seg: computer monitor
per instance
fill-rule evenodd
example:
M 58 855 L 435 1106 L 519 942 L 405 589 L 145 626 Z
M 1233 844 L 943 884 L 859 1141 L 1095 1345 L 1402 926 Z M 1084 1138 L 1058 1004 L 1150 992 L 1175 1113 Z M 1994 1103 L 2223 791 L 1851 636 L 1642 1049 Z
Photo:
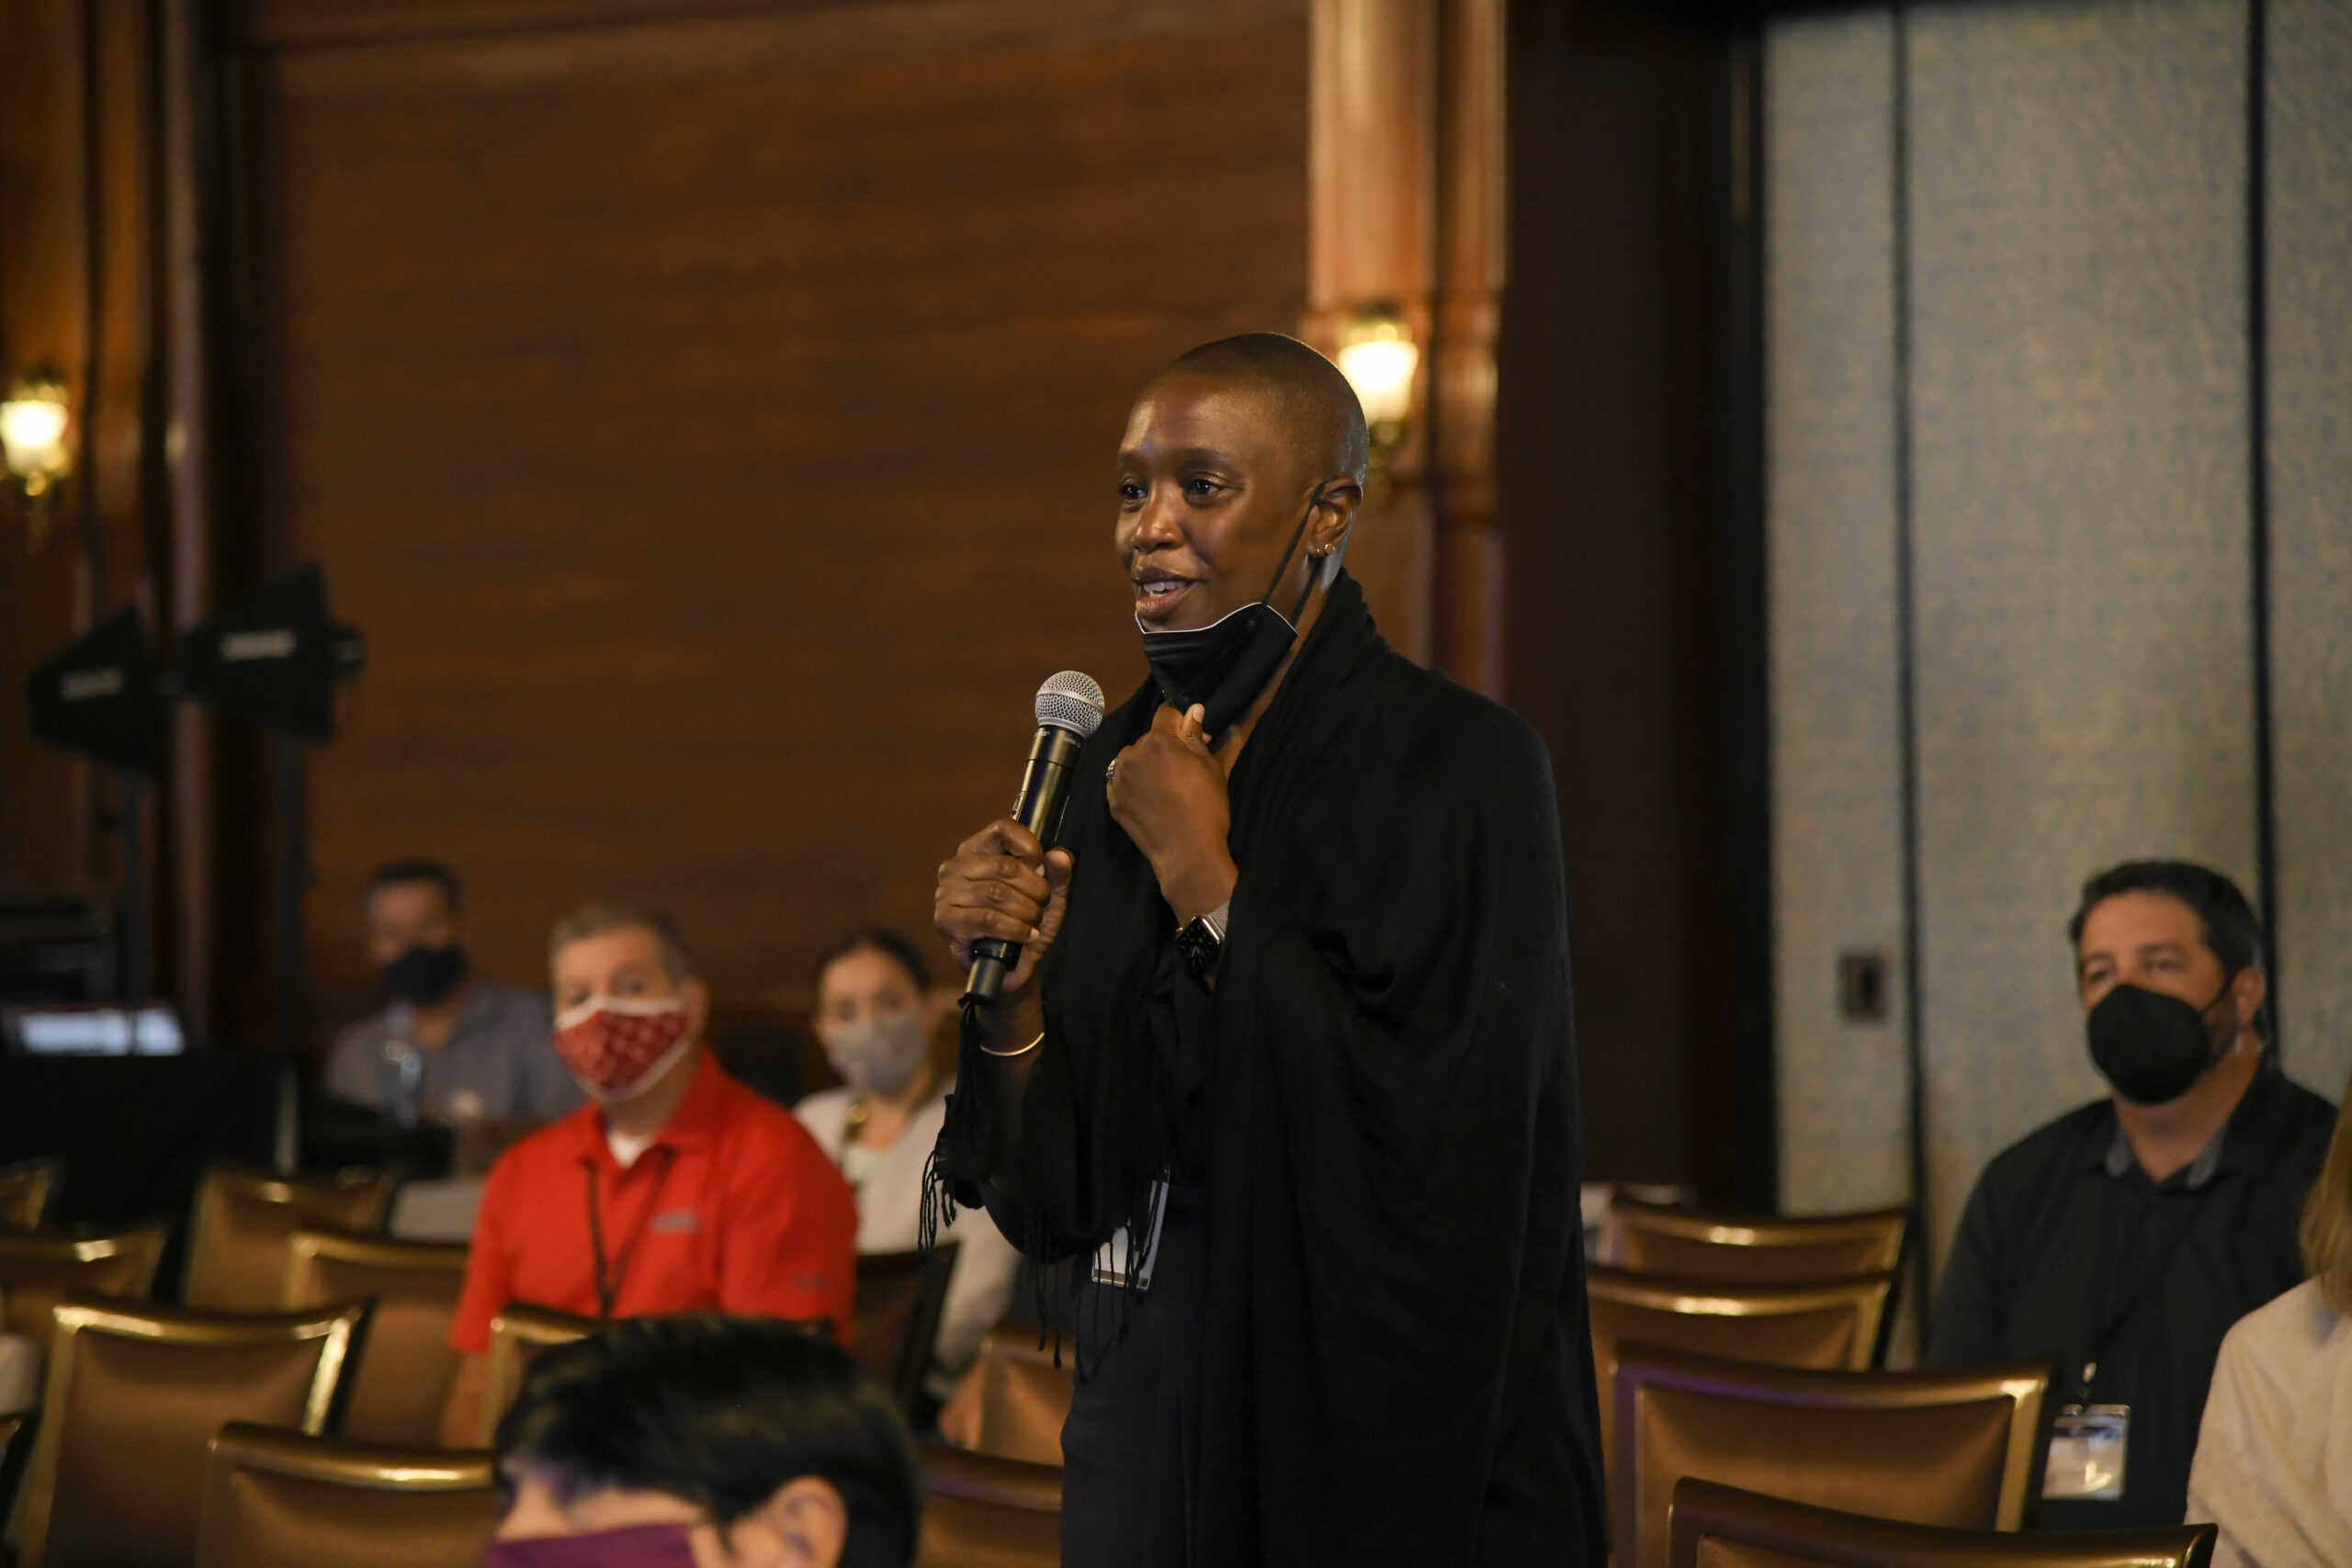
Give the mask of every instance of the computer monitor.
M 175 1010 L 165 1001 L 124 1004 L 43 1005 L 0 1009 L 0 1033 L 17 1053 L 39 1056 L 176 1056 L 186 1053 L 186 1039 Z

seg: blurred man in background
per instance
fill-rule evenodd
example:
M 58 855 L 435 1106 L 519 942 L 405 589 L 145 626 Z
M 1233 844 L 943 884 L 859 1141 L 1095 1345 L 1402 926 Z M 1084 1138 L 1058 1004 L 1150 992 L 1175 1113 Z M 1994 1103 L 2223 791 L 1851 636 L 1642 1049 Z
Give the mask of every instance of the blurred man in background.
M 2223 874 L 2184 862 L 2128 862 L 2091 878 L 2070 926 L 2090 1057 L 2115 1091 L 2033 1133 L 1990 1162 L 1964 1212 L 1938 1301 L 1928 1359 L 1937 1366 L 2058 1358 L 2063 1375 L 2039 1521 L 2042 1529 L 2078 1529 L 2175 1524 L 2183 1517 L 2193 1447 L 2220 1346 L 2233 1323 L 2302 1281 L 2298 1218 L 2324 1157 L 2335 1114 L 2325 1100 L 2286 1078 L 2268 1052 L 2259 1021 L 2267 992 L 2259 922 L 2244 893 Z
M 672 922 L 648 908 L 591 908 L 560 921 L 549 939 L 557 1018 L 553 1049 L 592 1103 L 508 1149 L 491 1171 L 449 1344 L 464 1357 L 445 1419 L 445 1437 L 457 1447 L 480 1440 L 483 1364 L 493 1318 L 510 1303 L 523 1302 L 602 1319 L 704 1310 L 804 1321 L 826 1318 L 845 1337 L 854 1323 L 856 1206 L 850 1187 L 792 1114 L 729 1077 L 703 1044 L 710 998 Z
M 371 1108 L 402 1127 L 423 1120 L 450 1123 L 548 1122 L 578 1107 L 582 1094 L 548 1047 L 550 1016 L 547 997 L 537 989 L 469 978 L 460 936 L 461 889 L 454 871 L 436 862 L 409 859 L 386 865 L 369 881 L 364 898 L 367 949 L 391 999 L 389 1007 L 346 1030 L 334 1043 L 326 1070 L 326 1088 L 334 1098 Z

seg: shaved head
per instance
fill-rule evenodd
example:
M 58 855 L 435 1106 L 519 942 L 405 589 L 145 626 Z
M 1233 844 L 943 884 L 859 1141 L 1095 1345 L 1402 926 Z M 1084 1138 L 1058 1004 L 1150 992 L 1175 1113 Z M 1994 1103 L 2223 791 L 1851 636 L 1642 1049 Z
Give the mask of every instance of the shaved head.
M 1300 340 L 1275 333 L 1251 333 L 1216 341 L 1190 350 L 1165 367 L 1158 381 L 1180 376 L 1203 377 L 1261 394 L 1283 417 L 1288 444 L 1322 477 L 1363 482 L 1368 472 L 1369 439 L 1362 405 L 1347 378 L 1332 362 Z

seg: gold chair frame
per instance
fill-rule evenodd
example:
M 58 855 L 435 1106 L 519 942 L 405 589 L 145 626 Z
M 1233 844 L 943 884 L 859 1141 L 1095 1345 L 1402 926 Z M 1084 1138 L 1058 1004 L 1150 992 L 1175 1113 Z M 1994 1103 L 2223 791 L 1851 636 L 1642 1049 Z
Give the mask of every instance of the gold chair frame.
M 2066 1533 L 1981 1532 L 1896 1522 L 1804 1505 L 1688 1477 L 1674 1489 L 1669 1568 L 1696 1568 L 1703 1540 L 1735 1540 L 1837 1568 L 2209 1568 L 2219 1530 L 2213 1524 L 2142 1529 Z
M 1636 1404 L 1642 1388 L 1658 1386 L 1787 1406 L 1864 1410 L 1914 1409 L 1962 1404 L 2006 1398 L 2011 1402 L 2007 1443 L 1993 1524 L 1998 1532 L 2024 1529 L 2039 1495 L 2049 1437 L 2052 1391 L 2059 1374 L 2055 1363 L 2023 1362 L 1943 1370 L 1869 1372 L 1819 1371 L 1741 1363 L 1636 1344 L 1621 1346 L 1615 1385 L 1612 1451 L 1606 1456 L 1613 1551 L 1620 1564 L 1636 1564 L 1640 1504 L 1634 1461 L 1637 1454 Z
M 1887 1272 L 1823 1281 L 1741 1286 L 1635 1272 L 1602 1265 L 1587 1268 L 1588 1291 L 1593 1300 L 1693 1316 L 1762 1318 L 1845 1309 L 1854 1313 L 1857 1331 L 1846 1371 L 1866 1371 L 1878 1362 L 1897 1277 Z
M 288 1310 L 300 1308 L 311 1262 L 322 1259 L 403 1271 L 464 1273 L 469 1251 L 466 1244 L 417 1241 L 321 1226 L 298 1228 L 288 1239 L 288 1264 L 284 1300 Z
M 922 1444 L 920 1453 L 928 1492 L 1035 1511 L 1059 1512 L 1064 1482 L 1062 1468 L 990 1455 L 934 1441 Z
M 231 1422 L 210 1440 L 208 1477 L 196 1540 L 194 1568 L 236 1568 L 222 1544 L 235 1476 L 239 1471 L 263 1471 L 334 1484 L 406 1493 L 442 1493 L 489 1490 L 496 1484 L 495 1455 L 487 1451 L 416 1450 L 325 1438 L 244 1422 Z
M 1618 1197 L 1611 1201 L 1602 1224 L 1600 1257 L 1603 1263 L 1623 1268 L 1628 1232 L 1645 1232 L 1689 1243 L 1741 1247 L 1779 1247 L 1874 1241 L 1877 1249 L 1868 1257 L 1873 1267 L 1855 1271 L 1898 1273 L 1909 1243 L 1914 1214 L 1907 1206 L 1807 1217 L 1756 1216 L 1684 1209 Z
M 40 1229 L 62 1171 L 61 1163 L 52 1157 L 25 1159 L 0 1167 L 0 1232 L 30 1233 Z
M 529 1356 L 537 1351 L 584 1338 L 603 1325 L 595 1318 L 522 1303 L 512 1303 L 492 1318 L 482 1392 L 481 1447 L 495 1448 L 497 1427 L 519 1395 Z
M 67 1408 L 80 1335 L 89 1331 L 187 1345 L 239 1347 L 317 1339 L 324 1340 L 305 1401 L 300 1430 L 311 1437 L 323 1433 L 335 1413 L 336 1404 L 364 1333 L 369 1308 L 365 1302 L 310 1312 L 258 1314 L 227 1314 L 75 1296 L 54 1309 L 55 1328 L 44 1385 L 43 1421 L 34 1448 L 23 1505 L 21 1563 L 27 1568 L 41 1568 L 51 1523 L 59 1453 L 64 1437 L 62 1412 Z
M 0 1235 L 0 1282 L 6 1280 L 11 1261 L 53 1266 L 68 1262 L 95 1263 L 116 1257 L 130 1259 L 132 1287 L 124 1294 L 105 1299 L 143 1302 L 150 1294 L 170 1234 L 168 1225 L 156 1221 L 112 1232 L 85 1235 Z M 28 1332 L 46 1347 L 54 1324 L 17 1325 L 16 1332 Z M 84 1291 L 73 1293 L 94 1295 L 101 1292 Z

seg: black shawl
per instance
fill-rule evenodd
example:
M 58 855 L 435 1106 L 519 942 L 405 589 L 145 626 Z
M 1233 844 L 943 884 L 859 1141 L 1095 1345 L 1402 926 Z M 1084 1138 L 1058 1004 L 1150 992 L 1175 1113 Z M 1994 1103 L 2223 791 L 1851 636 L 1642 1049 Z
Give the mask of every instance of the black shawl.
M 1231 849 L 1240 874 L 1215 992 L 1183 973 L 1151 867 L 1109 816 L 1101 779 L 1107 760 L 1148 729 L 1159 697 L 1148 681 L 1087 744 L 1060 840 L 1076 857 L 1068 921 L 1042 969 L 1048 1036 L 1024 1094 L 1018 1246 L 1043 1261 L 1091 1251 L 1138 1213 L 1150 1179 L 1171 1162 L 1204 1173 L 1209 1194 L 1209 1317 L 1203 1393 L 1199 1559 L 1202 1564 L 1600 1563 L 1604 1507 L 1580 1247 L 1578 1113 L 1555 801 L 1543 743 L 1514 715 L 1396 655 L 1378 636 L 1357 585 L 1343 575 L 1233 771 Z M 938 1150 L 938 1173 L 960 1203 L 978 1204 L 993 1110 L 970 1030 Z

